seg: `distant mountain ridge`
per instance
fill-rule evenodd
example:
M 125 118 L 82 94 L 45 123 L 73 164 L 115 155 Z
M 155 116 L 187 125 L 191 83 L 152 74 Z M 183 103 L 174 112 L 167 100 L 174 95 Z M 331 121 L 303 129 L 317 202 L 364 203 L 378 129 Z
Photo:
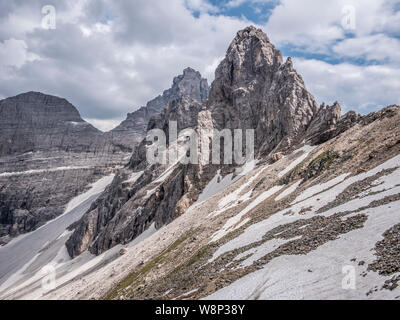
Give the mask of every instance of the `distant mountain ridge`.
M 102 133 L 97 129 L 82 119 L 77 109 L 65 99 L 52 96 L 37 92 L 26 92 L 0 101 L 0 155 L 7 155 L 18 154 L 26 152 L 44 150 L 49 151 L 53 149 L 83 151 L 94 151 L 97 149 L 101 139 Z

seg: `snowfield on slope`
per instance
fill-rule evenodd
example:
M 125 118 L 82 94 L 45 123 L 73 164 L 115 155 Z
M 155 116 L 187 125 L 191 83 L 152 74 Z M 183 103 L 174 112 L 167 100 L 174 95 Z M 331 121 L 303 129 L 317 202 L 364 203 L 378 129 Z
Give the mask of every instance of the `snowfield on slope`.
M 373 272 L 368 272 L 365 277 L 360 274 L 366 271 L 367 265 L 375 259 L 372 248 L 374 248 L 376 242 L 382 239 L 382 233 L 394 225 L 400 223 L 400 201 L 387 205 L 359 212 L 368 215 L 368 219 L 364 227 L 341 236 L 335 241 L 328 242 L 317 249 L 305 255 L 292 255 L 281 256 L 273 260 L 262 269 L 248 275 L 238 280 L 231 285 L 222 289 L 207 297 L 209 300 L 239 299 L 368 299 L 367 293 L 377 287 L 381 288 L 385 281 L 393 277 L 385 277 Z M 349 266 L 356 270 L 355 289 L 345 290 L 342 285 L 346 275 L 343 271 Z M 387 290 L 380 290 L 379 299 L 394 299 L 400 295 L 399 289 L 391 291 Z M 365 265 L 359 266 L 358 261 L 366 261 Z M 373 300 L 375 296 L 373 292 L 369 297 Z M 352 262 L 355 258 L 357 262 Z
M 338 236 L 336 240 L 323 244 L 315 250 L 303 255 L 283 255 L 273 259 L 260 270 L 253 272 L 211 295 L 207 299 L 362 299 L 368 298 L 366 294 L 372 290 L 369 297 L 374 298 L 376 288 L 381 288 L 386 280 L 391 279 L 393 275 L 387 277 L 381 276 L 375 272 L 368 272 L 364 276 L 360 276 L 375 259 L 374 252 L 375 244 L 382 239 L 383 233 L 395 225 L 400 223 L 400 200 L 373 208 L 368 208 L 372 203 L 388 197 L 400 194 L 399 180 L 400 176 L 400 156 L 396 156 L 370 171 L 345 179 L 349 174 L 342 175 L 330 181 L 307 189 L 299 195 L 290 207 L 275 214 L 269 218 L 247 228 L 243 233 L 224 244 L 215 252 L 211 261 L 228 252 L 261 241 L 264 234 L 276 227 L 315 216 L 314 212 L 331 202 L 350 185 L 389 169 L 397 169 L 375 180 L 368 189 L 357 197 L 323 212 L 317 215 L 327 217 L 342 212 L 354 212 L 341 219 L 363 214 L 368 217 L 363 227 Z M 246 251 L 237 256 L 236 260 L 245 259 L 240 266 L 248 266 L 289 241 L 293 241 L 298 238 L 290 239 L 273 239 Z M 356 273 L 356 288 L 352 290 L 344 290 L 341 285 L 344 278 L 343 269 L 347 266 L 354 266 Z M 393 298 L 398 297 L 400 293 L 398 289 L 392 291 L 384 290 L 379 293 L 379 298 Z M 300 210 L 310 207 L 305 213 L 300 214 Z M 363 261 L 361 266 L 353 261 Z
M 86 192 L 72 199 L 68 204 L 64 214 L 48 222 L 43 226 L 32 232 L 24 235 L 12 241 L 5 246 L 0 248 L 0 297 L 4 298 L 14 294 L 18 297 L 31 298 L 31 299 L 40 297 L 44 292 L 41 292 L 40 281 L 46 274 L 41 271 L 42 267 L 50 264 L 58 268 L 63 267 L 66 263 L 69 268 L 63 268 L 58 272 L 64 274 L 67 269 L 69 273 L 69 278 L 75 274 L 72 272 L 78 269 L 93 259 L 92 255 L 88 254 L 72 261 L 66 253 L 65 243 L 70 235 L 66 228 L 74 222 L 80 219 L 90 206 L 112 181 L 115 175 L 111 174 L 102 178 L 90 185 L 90 189 Z M 24 289 L 33 285 L 33 289 Z M 75 272 L 79 274 L 82 269 Z

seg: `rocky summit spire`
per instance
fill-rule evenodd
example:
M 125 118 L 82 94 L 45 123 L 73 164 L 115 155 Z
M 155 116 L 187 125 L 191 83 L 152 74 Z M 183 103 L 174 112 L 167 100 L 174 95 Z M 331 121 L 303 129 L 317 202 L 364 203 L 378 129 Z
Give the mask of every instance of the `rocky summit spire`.
M 163 94 L 148 102 L 146 106 L 150 113 L 160 113 L 166 106 L 171 101 L 184 96 L 190 97 L 199 102 L 204 102 L 208 97 L 208 93 L 209 89 L 208 84 L 206 79 L 202 78 L 201 73 L 189 67 L 183 70 L 183 74 L 177 76 L 173 79 L 173 83 L 170 89 L 164 91 Z
M 256 137 L 256 151 L 263 153 L 268 153 L 278 146 L 282 148 L 288 147 L 301 138 L 314 115 L 318 110 L 318 105 L 313 97 L 307 90 L 301 77 L 293 67 L 292 59 L 288 58 L 283 64 L 281 52 L 275 48 L 265 33 L 260 29 L 250 26 L 238 32 L 227 51 L 226 56 L 217 69 L 215 75 L 215 80 L 212 85 L 208 103 L 208 107 L 212 110 L 215 126 L 219 128 L 242 129 L 255 129 Z
M 251 26 L 239 31 L 227 50 L 226 56 L 217 69 L 215 73 L 215 79 L 213 89 L 211 93 L 214 98 L 218 95 L 218 89 L 223 85 L 229 86 L 254 80 L 263 74 L 266 75 L 276 72 L 276 71 L 282 63 L 282 57 L 281 52 L 274 47 L 270 42 L 266 34 L 260 29 Z
M 142 141 L 146 133 L 148 123 L 151 117 L 162 112 L 170 101 L 184 97 L 189 97 L 201 103 L 205 102 L 208 98 L 209 90 L 207 79 L 202 78 L 201 73 L 189 67 L 183 70 L 183 74 L 176 76 L 173 80 L 172 86 L 162 94 L 148 102 L 145 107 L 142 107 L 136 111 L 127 115 L 127 119 L 125 120 L 118 126 L 107 134 L 111 135 L 113 140 L 126 147 L 132 149 Z

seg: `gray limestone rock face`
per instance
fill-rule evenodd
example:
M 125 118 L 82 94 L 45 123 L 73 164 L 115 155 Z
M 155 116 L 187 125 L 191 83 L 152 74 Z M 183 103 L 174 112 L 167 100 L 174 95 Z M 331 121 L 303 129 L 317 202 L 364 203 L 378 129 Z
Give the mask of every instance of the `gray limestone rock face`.
M 73 258 L 87 249 L 94 254 L 99 254 L 120 243 L 127 243 L 132 240 L 154 223 L 157 228 L 171 221 L 185 211 L 191 203 L 191 199 L 195 198 L 197 193 L 208 180 L 201 176 L 197 165 L 187 165 L 179 164 L 170 166 L 161 164 L 149 165 L 146 158 L 146 143 L 144 139 L 133 155 L 128 168 L 119 171 L 111 186 L 106 191 L 96 202 L 85 216 L 74 227 L 74 232 L 66 244 L 69 253 Z M 151 118 L 147 130 L 158 129 L 163 131 L 168 138 L 169 127 L 170 121 L 176 121 L 178 131 L 189 128 L 196 128 L 198 124 L 198 113 L 204 108 L 199 102 L 187 96 L 183 96 L 169 103 L 162 113 Z M 132 174 L 138 176 L 137 180 L 132 183 L 129 178 Z
M 172 87 L 137 111 L 128 115 L 127 119 L 111 132 L 103 133 L 82 119 L 77 109 L 65 99 L 34 92 L 30 92 L 0 101 L 0 239 L 3 244 L 19 234 L 34 230 L 45 222 L 62 214 L 68 201 L 86 189 L 87 185 L 118 167 L 125 165 L 130 157 L 132 151 L 144 138 L 150 119 L 164 110 L 168 104 L 176 99 L 189 99 L 195 105 L 197 101 L 202 102 L 207 99 L 209 87 L 206 80 L 195 70 L 187 67 L 181 75 L 174 78 Z M 57 168 L 66 168 L 55 172 L 50 170 Z M 193 115 L 180 121 L 182 123 L 186 122 Z M 1 176 L 2 172 L 15 174 Z M 182 111 L 181 116 L 187 115 Z M 169 114 L 175 113 L 168 110 Z
M 335 102 L 333 106 L 329 106 L 322 104 L 319 110 L 315 116 L 312 120 L 307 130 L 307 140 L 312 144 L 319 144 L 324 142 L 330 139 L 332 132 L 336 130 L 336 126 L 341 117 L 341 108 L 339 103 Z
M 83 152 L 99 152 L 107 143 L 104 139 L 102 133 L 91 125 L 83 120 L 74 106 L 64 99 L 36 92 L 29 92 L 9 98 L 0 101 L 0 156 L 19 154 L 34 151 L 43 151 L 57 150 Z
M 4 178 L 0 177 L 0 239 L 4 237 L 10 239 L 19 235 L 33 231 L 44 224 L 48 221 L 53 219 L 64 213 L 65 207 L 70 199 L 86 191 L 89 185 L 102 177 L 105 172 L 100 169 L 94 168 L 90 169 L 63 170 L 51 172 L 39 172 L 21 176 L 15 175 Z
M 318 105 L 313 97 L 307 90 L 301 77 L 294 68 L 290 58 L 283 64 L 281 52 L 276 49 L 263 31 L 252 26 L 238 32 L 228 50 L 226 56 L 217 69 L 215 75 L 216 76 L 211 88 L 208 106 L 212 111 L 214 121 L 217 128 L 242 129 L 255 129 L 256 152 L 267 154 L 278 146 L 283 149 L 295 143 L 303 137 L 308 125 L 318 110 Z
M 207 100 L 209 91 L 207 80 L 203 78 L 199 72 L 189 67 L 184 70 L 182 75 L 177 76 L 173 79 L 173 83 L 171 88 L 163 92 L 163 94 L 148 102 L 146 106 L 151 114 L 160 113 L 166 106 L 170 102 L 174 100 L 185 96 L 190 97 L 197 101 L 201 103 Z
M 112 184 L 86 215 L 74 226 L 75 230 L 73 234 L 66 244 L 70 255 L 75 257 L 88 248 L 92 253 L 99 254 L 119 243 L 125 243 L 133 239 L 153 223 L 158 227 L 171 221 L 180 212 L 178 203 L 184 195 L 188 195 L 190 180 L 196 180 L 197 169 L 178 165 L 173 174 L 164 181 L 153 194 L 148 197 L 143 196 L 147 189 L 167 167 L 161 165 L 149 166 L 146 160 L 146 143 L 144 139 L 148 131 L 154 129 L 160 129 L 164 131 L 168 141 L 169 135 L 169 121 L 176 121 L 178 131 L 188 128 L 195 128 L 197 124 L 197 115 L 203 107 L 202 103 L 207 100 L 209 91 L 207 80 L 203 78 L 200 73 L 191 68 L 186 68 L 181 75 L 175 77 L 171 88 L 163 92 L 163 94 L 148 102 L 146 106 L 128 115 L 127 119 L 109 133 L 114 140 L 128 147 L 134 145 L 135 147 L 128 168 L 119 171 Z M 123 181 L 129 180 L 129 175 L 143 170 L 143 173 L 134 185 Z
M 117 166 L 121 166 L 127 162 L 127 154 L 125 150 L 108 139 L 104 134 L 82 119 L 77 109 L 65 99 L 36 92 L 29 92 L 0 101 L 0 242 L 7 243 L 11 238 L 36 229 L 48 221 L 55 218 L 64 212 L 66 206 L 71 199 L 87 190 L 89 185 L 107 174 Z
M 146 107 L 142 107 L 134 112 L 127 114 L 127 118 L 123 121 L 115 128 L 109 132 L 105 133 L 116 143 L 119 143 L 132 151 L 144 138 L 150 116 L 148 109 Z
M 71 199 L 78 196 L 88 190 L 91 184 L 105 176 L 110 174 L 125 163 L 127 154 L 121 153 L 100 154 L 54 151 L 52 152 L 37 152 L 11 157 L 12 156 L 0 158 L 0 240 L 5 236 L 8 240 L 21 234 L 33 231 L 48 221 L 53 219 L 64 213 L 67 205 Z

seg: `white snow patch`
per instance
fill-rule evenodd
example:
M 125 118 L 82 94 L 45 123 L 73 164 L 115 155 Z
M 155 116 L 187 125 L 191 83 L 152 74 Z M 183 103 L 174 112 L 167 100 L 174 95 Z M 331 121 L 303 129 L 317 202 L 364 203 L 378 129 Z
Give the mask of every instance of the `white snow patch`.
M 394 275 L 386 277 L 371 271 L 364 277 L 358 276 L 367 269 L 368 264 L 375 260 L 374 251 L 375 244 L 382 239 L 382 234 L 394 225 L 400 223 L 400 200 L 377 208 L 368 209 L 359 213 L 367 215 L 368 219 L 362 229 L 357 229 L 339 236 L 339 239 L 326 243 L 315 250 L 305 255 L 299 255 L 281 256 L 274 259 L 262 269 L 247 275 L 228 286 L 207 297 L 206 299 L 319 299 L 392 299 L 399 295 L 399 288 L 393 291 L 385 290 L 380 290 L 366 297 L 366 293 L 375 287 L 381 288 L 385 281 L 389 279 Z M 344 290 L 342 285 L 345 275 L 342 269 L 346 266 L 354 266 L 356 273 L 356 290 Z M 359 266 L 357 261 L 365 261 L 365 266 Z M 353 258 L 358 260 L 352 263 Z
M 86 166 L 80 166 L 82 167 L 74 166 L 68 166 L 66 167 L 61 167 L 45 169 L 40 169 L 30 170 L 18 172 L 5 172 L 0 174 L 0 178 L 2 177 L 6 177 L 24 175 L 28 175 L 40 173 L 49 172 L 53 172 L 71 170 L 90 169 L 94 167 Z
M 174 299 L 175 300 L 186 297 L 198 291 L 199 289 L 200 288 L 196 288 L 196 289 L 189 291 L 181 295 Z
M 130 183 L 134 183 L 143 175 L 144 171 L 138 171 L 140 172 L 135 172 L 131 174 L 129 178 L 125 181 L 124 182 Z
M 235 260 L 240 260 L 245 257 L 250 256 L 239 265 L 242 267 L 246 267 L 250 266 L 256 261 L 260 259 L 268 254 L 272 252 L 279 247 L 289 242 L 297 240 L 301 238 L 301 236 L 300 236 L 290 239 L 279 239 L 281 238 L 276 239 L 276 238 L 269 240 L 257 247 L 252 248 L 242 253 L 235 258 Z
M 217 216 L 226 211 L 236 206 L 240 203 L 251 199 L 252 194 L 254 190 L 251 190 L 246 193 L 241 195 L 243 191 L 255 181 L 263 171 L 269 167 L 269 165 L 267 165 L 262 168 L 253 176 L 249 178 L 247 182 L 242 184 L 241 186 L 219 200 L 218 205 L 219 210 L 209 213 L 213 216 Z M 249 173 L 245 171 L 247 175 Z
M 170 175 L 173 171 L 175 166 L 171 166 L 165 170 L 154 182 L 157 183 L 161 183 L 165 181 Z
M 349 178 L 331 189 L 316 195 L 302 202 L 297 203 L 288 208 L 280 211 L 267 219 L 254 224 L 248 227 L 242 234 L 226 243 L 218 249 L 210 260 L 210 262 L 227 252 L 243 247 L 262 240 L 262 236 L 269 231 L 281 225 L 291 223 L 301 219 L 306 219 L 315 216 L 314 212 L 335 200 L 336 197 L 349 186 L 354 183 L 376 174 L 386 169 L 390 169 L 400 165 L 400 155 L 391 159 L 379 166 L 365 173 Z M 400 186 L 396 186 L 396 176 L 400 177 L 400 168 L 389 175 L 384 176 L 379 179 L 382 184 L 378 186 L 381 188 L 385 187 L 384 192 L 379 193 L 362 198 L 357 198 L 320 214 L 327 217 L 338 212 L 352 211 L 367 206 L 371 203 L 389 196 L 400 193 Z M 229 220 L 222 230 L 218 231 L 212 240 L 221 238 L 231 231 L 226 226 Z M 311 206 L 311 210 L 303 214 L 299 214 L 301 209 Z
M 65 230 L 63 233 L 58 236 L 56 240 L 58 240 L 64 237 L 66 237 L 72 234 L 73 232 L 73 230 L 69 231 L 70 230 Z
M 214 177 L 207 185 L 199 196 L 198 200 L 194 203 L 192 207 L 195 207 L 214 196 L 221 191 L 225 189 L 242 178 L 250 173 L 256 169 L 256 165 L 258 164 L 260 160 L 255 159 L 245 163 L 243 166 L 236 170 L 237 175 L 233 178 L 233 174 L 229 174 L 222 178 L 221 171 L 219 169 Z M 238 200 L 243 201 L 249 197 L 248 193 L 240 199 L 236 199 L 245 188 L 264 170 L 269 166 L 266 166 L 254 177 L 231 194 L 227 196 L 220 200 L 219 204 L 219 208 L 224 210 L 219 210 L 210 214 L 217 215 L 225 211 L 236 204 Z
M 221 171 L 222 170 L 218 170 L 216 174 L 212 180 L 208 183 L 199 196 L 197 201 L 196 201 L 194 205 L 196 206 L 212 197 L 222 190 L 226 188 L 230 185 L 236 180 L 234 179 L 233 178 L 233 174 L 229 174 L 222 178 Z
M 85 122 L 78 122 L 70 121 L 69 123 L 74 126 L 83 125 L 87 125 L 87 123 Z
M 115 174 L 111 174 L 111 175 L 104 177 L 100 179 L 96 182 L 92 184 L 90 189 L 86 192 L 74 198 L 68 203 L 65 211 L 64 214 L 69 212 L 87 200 L 91 197 L 104 191 L 107 186 L 111 183 L 114 178 Z
M 346 179 L 350 174 L 351 173 L 347 173 L 339 176 L 325 183 L 319 184 L 311 187 L 307 189 L 298 196 L 293 202 L 294 203 L 305 200 L 306 199 L 312 196 L 332 187 L 336 185 Z
M 52 263 L 55 267 L 60 266 L 66 262 L 72 260 L 68 253 L 67 247 L 64 244 L 58 252 L 56 256 L 53 260 Z
M 39 255 L 39 253 L 37 254 L 17 271 L 13 274 L 1 285 L 0 286 L 0 293 L 2 294 L 4 289 L 9 287 L 9 286 L 13 284 L 23 277 L 24 273 L 29 266 L 36 260 Z M 0 298 L 1 299 L 2 299 L 1 295 Z
M 240 213 L 229 219 L 221 229 L 221 230 L 217 231 L 210 242 L 212 242 L 216 241 L 220 239 L 230 232 L 236 230 L 235 225 L 237 225 L 241 220 L 244 215 L 245 215 L 261 203 L 276 193 L 284 187 L 282 186 L 275 186 L 268 190 L 269 191 L 264 192 L 260 195 L 245 208 Z
M 165 292 L 164 293 L 162 296 L 167 296 L 171 291 L 172 293 L 173 289 L 170 289 Z
M 247 162 L 238 170 L 236 170 L 236 173 L 241 175 L 242 176 L 246 175 L 254 170 L 259 162 L 261 161 L 257 159 L 253 159 L 253 160 Z
M 281 194 L 277 196 L 275 200 L 278 201 L 288 196 L 294 192 L 302 182 L 304 180 L 301 180 L 293 184 L 282 192 Z

